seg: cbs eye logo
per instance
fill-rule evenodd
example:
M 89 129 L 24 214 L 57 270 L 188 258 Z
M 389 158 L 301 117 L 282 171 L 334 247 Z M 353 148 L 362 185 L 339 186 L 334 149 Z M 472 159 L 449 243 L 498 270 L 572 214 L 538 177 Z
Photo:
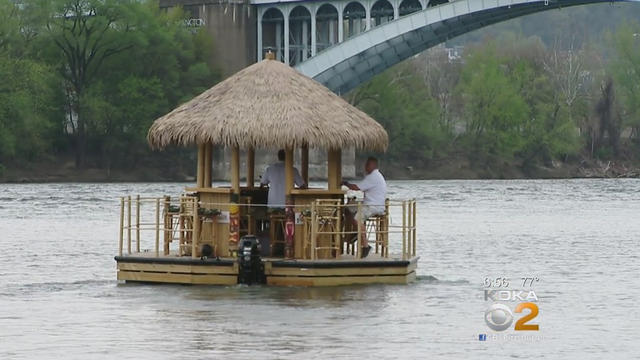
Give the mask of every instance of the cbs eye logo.
M 509 328 L 513 322 L 514 316 L 511 310 L 506 305 L 497 303 L 490 306 L 485 312 L 484 316 L 487 326 L 494 331 L 503 331 Z M 525 308 L 530 310 L 529 314 L 522 317 L 516 322 L 514 329 L 517 331 L 539 331 L 539 324 L 526 324 L 536 317 L 539 311 L 538 307 L 535 303 L 527 302 L 525 303 L 519 303 L 514 310 L 517 313 L 521 313 Z

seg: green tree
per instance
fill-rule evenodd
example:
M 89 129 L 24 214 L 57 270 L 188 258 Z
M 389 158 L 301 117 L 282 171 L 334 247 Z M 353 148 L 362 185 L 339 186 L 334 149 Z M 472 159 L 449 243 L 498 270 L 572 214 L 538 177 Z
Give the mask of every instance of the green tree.
M 0 0 L 0 164 L 11 162 L 15 164 L 20 160 L 32 160 L 51 149 L 51 140 L 55 131 L 56 118 L 60 113 L 56 108 L 55 76 L 51 75 L 51 70 L 48 66 L 26 56 L 27 44 L 32 37 L 25 24 L 24 14 L 14 2 L 7 0 Z
M 54 127 L 50 117 L 57 111 L 53 106 L 55 102 L 55 95 L 52 89 L 53 78 L 49 69 L 45 66 L 29 60 L 0 57 L 0 163 L 5 163 L 11 160 L 23 159 L 32 160 L 48 150 Z
M 20 25 L 19 18 L 20 12 L 18 7 L 14 3 L 9 0 L 0 0 L 0 54 L 5 55 L 15 46 L 19 39 L 20 35 Z
M 624 125 L 632 128 L 632 136 L 637 142 L 640 138 L 640 23 L 635 22 L 627 22 L 620 26 L 614 34 L 609 34 L 608 38 L 613 46 L 615 54 L 610 65 L 610 70 L 614 78 L 618 94 L 624 106 L 624 113 L 625 120 Z
M 421 78 L 415 76 L 415 70 L 409 63 L 381 74 L 365 85 L 351 94 L 351 102 L 360 107 L 383 125 L 388 132 L 390 139 L 390 147 L 386 156 L 392 160 L 401 160 L 415 165 L 419 165 L 435 158 L 444 153 L 451 140 L 446 125 L 441 125 L 439 113 L 440 109 L 438 104 L 430 95 Z
M 178 9 L 167 13 L 160 10 L 155 3 L 149 2 L 141 13 L 145 17 L 138 21 L 145 25 L 139 29 L 142 46 L 136 46 L 112 57 L 103 67 L 103 72 L 97 76 L 88 93 L 90 100 L 86 110 L 91 120 L 88 126 L 93 150 L 99 157 L 101 166 L 110 169 L 115 158 L 121 161 L 115 165 L 122 167 L 134 166 L 150 152 L 146 140 L 146 134 L 153 120 L 169 111 L 180 103 L 188 100 L 211 86 L 220 79 L 219 72 L 209 66 L 207 62 L 211 57 L 211 39 L 204 30 L 193 33 L 183 26 L 184 13 Z
M 524 141 L 522 133 L 523 126 L 530 115 L 530 110 L 520 93 L 517 84 L 509 78 L 506 66 L 503 61 L 496 53 L 496 44 L 488 44 L 481 49 L 473 52 L 467 58 L 462 73 L 458 89 L 465 104 L 464 111 L 466 118 L 466 129 L 465 138 L 472 154 L 485 154 L 491 156 L 511 158 L 523 148 Z
M 554 158 L 576 154 L 579 150 L 580 146 L 578 129 L 572 118 L 572 112 L 580 98 L 582 86 L 578 70 L 573 70 L 576 55 L 572 55 L 560 57 L 557 53 L 548 51 L 542 43 L 536 38 L 518 39 L 511 42 L 514 46 L 507 58 L 507 67 L 510 80 L 515 86 L 529 109 L 529 116 L 523 119 L 521 131 L 523 142 L 522 148 L 517 155 L 523 162 L 523 168 L 542 162 L 549 166 Z M 549 69 L 548 62 L 550 58 L 555 60 L 553 70 Z M 569 62 L 567 71 L 558 70 Z
M 143 5 L 134 1 L 120 0 L 30 0 L 26 8 L 46 15 L 42 26 L 46 33 L 40 40 L 41 44 L 53 44 L 48 60 L 59 68 L 60 74 L 65 81 L 71 125 L 75 137 L 76 167 L 83 167 L 85 163 L 87 144 L 87 130 L 88 114 L 84 102 L 91 102 L 86 97 L 91 85 L 102 71 L 106 61 L 115 55 L 132 48 L 141 41 L 138 36 L 139 20 L 139 10 Z
M 219 73 L 208 64 L 211 57 L 211 38 L 203 31 L 192 32 L 184 26 L 184 14 L 179 8 L 168 12 L 161 10 L 156 1 L 108 0 L 27 0 L 25 9 L 29 12 L 41 14 L 39 24 L 33 19 L 31 27 L 41 30 L 35 47 L 40 49 L 32 54 L 57 69 L 63 82 L 60 87 L 66 91 L 66 123 L 63 128 L 73 141 L 77 168 L 86 166 L 88 155 L 97 155 L 98 165 L 109 169 L 116 154 L 125 155 L 124 162 L 148 154 L 145 139 L 146 131 L 153 120 L 181 102 L 189 99 L 219 80 Z

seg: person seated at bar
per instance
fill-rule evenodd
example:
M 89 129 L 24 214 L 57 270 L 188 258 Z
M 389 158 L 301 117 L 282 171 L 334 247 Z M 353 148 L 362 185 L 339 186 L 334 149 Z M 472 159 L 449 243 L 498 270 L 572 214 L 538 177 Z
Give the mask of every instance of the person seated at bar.
M 361 208 L 362 210 L 362 223 L 358 223 L 356 215 L 357 211 L 349 211 L 351 219 L 347 219 L 352 222 L 354 226 L 360 230 L 362 239 L 362 258 L 367 257 L 371 249 L 366 238 L 365 226 L 364 222 L 370 217 L 376 215 L 383 215 L 385 212 L 385 206 L 387 186 L 385 178 L 378 169 L 378 160 L 374 157 L 369 157 L 365 163 L 365 177 L 357 184 L 353 184 L 343 180 L 342 184 L 351 190 L 363 192 L 364 196 Z M 352 241 L 357 240 L 357 235 Z
M 286 200 L 285 195 L 285 150 L 278 150 L 278 162 L 268 166 L 263 175 L 260 183 L 262 188 L 269 185 L 267 205 L 269 209 L 284 209 Z M 300 188 L 303 189 L 307 187 L 297 168 L 294 167 L 294 184 Z

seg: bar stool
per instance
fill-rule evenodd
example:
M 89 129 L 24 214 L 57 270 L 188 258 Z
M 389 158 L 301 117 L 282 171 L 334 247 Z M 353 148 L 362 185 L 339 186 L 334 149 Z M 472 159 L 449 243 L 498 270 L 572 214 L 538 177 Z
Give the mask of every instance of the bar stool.
M 269 226 L 270 236 L 269 240 L 270 250 L 270 255 L 275 256 L 274 252 L 274 248 L 276 244 L 282 244 L 282 251 L 284 256 L 285 238 L 285 232 L 286 216 L 284 210 L 278 209 L 271 209 L 269 213 Z M 278 233 L 278 229 L 280 230 Z
M 304 209 L 300 215 L 303 226 L 302 259 L 311 259 L 311 240 L 310 242 L 311 234 L 311 209 Z
M 165 195 L 164 202 L 164 223 L 164 255 L 169 255 L 171 250 L 171 244 L 174 240 L 174 233 L 175 229 L 181 230 L 180 229 L 181 218 L 180 213 L 180 206 L 176 205 L 171 205 L 171 198 Z
M 355 256 L 355 248 L 357 241 L 353 241 L 357 236 L 358 228 L 354 227 L 352 223 L 345 221 L 343 225 L 343 234 L 341 252 Z
M 255 235 L 255 230 L 254 209 L 252 206 L 252 198 L 249 196 L 241 196 L 239 200 L 240 206 L 240 236 L 247 235 Z
M 375 243 L 375 254 L 379 253 L 381 257 L 388 257 L 388 252 L 389 210 L 389 202 L 388 198 L 385 202 L 385 210 L 383 214 L 377 214 L 365 219 L 365 233 L 369 244 L 371 245 L 371 241 Z M 347 236 L 343 242 L 343 245 L 346 244 L 346 253 L 354 255 L 356 254 L 355 248 L 356 242 L 351 240 L 355 237 L 353 236 Z M 351 224 L 345 223 L 345 232 L 355 232 L 359 231 L 356 227 L 355 230 Z
M 379 253 L 381 257 L 388 257 L 388 218 L 386 210 L 385 213 L 372 216 L 365 220 L 366 226 L 367 239 L 374 239 L 375 243 L 375 253 L 378 254 Z
M 352 222 L 344 220 L 342 224 L 342 230 L 341 253 L 351 254 L 355 256 L 355 251 L 356 241 L 352 241 L 357 237 L 358 228 L 353 226 Z M 347 213 L 352 214 L 357 208 L 357 202 L 355 197 L 349 197 L 345 205 L 343 213 L 346 217 Z
M 193 236 L 194 222 L 198 219 L 198 215 L 194 213 L 193 209 L 198 200 L 198 198 L 194 196 L 183 196 L 180 198 L 179 221 L 179 248 L 178 252 L 180 256 L 190 256 L 192 251 L 192 247 L 191 245 Z
M 342 243 L 341 225 L 342 217 L 342 199 L 317 199 L 313 204 L 313 209 L 309 217 L 308 223 L 304 228 L 309 229 L 316 228 L 310 231 L 310 235 L 305 237 L 303 247 L 306 255 L 307 249 L 309 249 L 311 259 L 324 258 L 336 258 L 341 251 Z M 319 254 L 319 250 L 324 252 Z

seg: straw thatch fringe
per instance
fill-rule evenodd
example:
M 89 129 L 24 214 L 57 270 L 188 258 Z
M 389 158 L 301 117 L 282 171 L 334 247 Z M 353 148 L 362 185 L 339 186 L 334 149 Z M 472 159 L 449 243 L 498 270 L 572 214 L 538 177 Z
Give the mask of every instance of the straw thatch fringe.
M 308 146 L 313 148 L 336 149 L 353 146 L 358 149 L 384 151 L 388 145 L 388 135 L 382 126 L 363 112 L 351 105 L 322 85 L 280 62 L 273 60 L 264 60 L 244 69 L 155 121 L 149 130 L 148 140 L 153 149 L 163 148 L 171 144 L 185 145 L 209 143 L 244 148 L 279 148 Z

